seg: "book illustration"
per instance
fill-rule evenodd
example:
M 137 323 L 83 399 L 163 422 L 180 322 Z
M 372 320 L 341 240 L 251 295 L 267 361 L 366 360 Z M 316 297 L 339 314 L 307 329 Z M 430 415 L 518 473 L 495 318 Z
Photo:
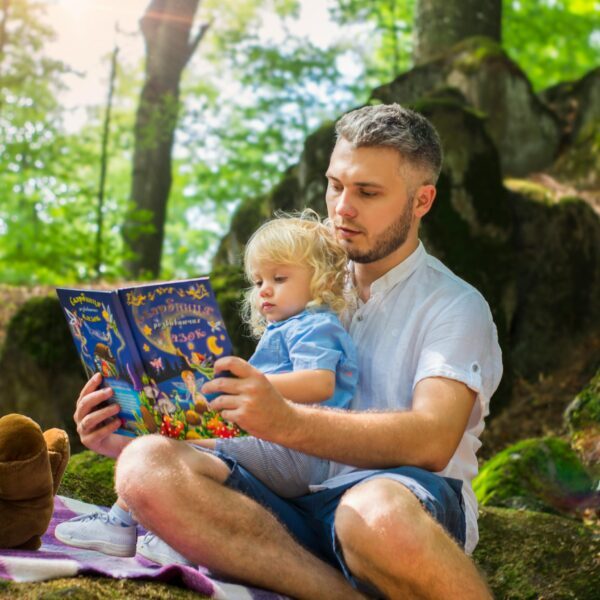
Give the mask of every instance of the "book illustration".
M 208 279 L 202 279 L 146 285 L 112 291 L 56 289 L 87 377 L 98 371 L 102 373 L 105 385 L 114 389 L 114 401 L 119 402 L 121 425 L 117 433 L 130 436 L 157 433 L 178 439 L 196 439 L 210 437 L 232 437 L 244 434 L 235 424 L 227 422 L 216 412 L 210 409 L 208 400 L 200 391 L 203 384 L 214 377 L 214 363 L 217 358 L 231 354 L 231 344 Z

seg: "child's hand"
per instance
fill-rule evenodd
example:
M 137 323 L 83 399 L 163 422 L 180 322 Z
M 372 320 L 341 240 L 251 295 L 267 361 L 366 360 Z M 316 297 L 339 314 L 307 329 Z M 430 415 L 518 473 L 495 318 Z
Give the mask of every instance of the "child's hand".
M 274 441 L 278 434 L 286 429 L 292 416 L 289 404 L 275 389 L 263 374 L 245 361 L 237 357 L 225 357 L 215 362 L 215 373 L 230 371 L 233 377 L 220 377 L 204 384 L 202 388 L 202 394 L 219 394 L 210 404 L 211 409 L 220 411 L 223 418 L 234 423 L 250 434 L 263 439 Z

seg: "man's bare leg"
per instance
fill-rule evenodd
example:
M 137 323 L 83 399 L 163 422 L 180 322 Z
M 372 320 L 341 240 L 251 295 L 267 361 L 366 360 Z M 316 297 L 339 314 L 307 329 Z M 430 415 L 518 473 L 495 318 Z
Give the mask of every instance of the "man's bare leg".
M 216 572 L 235 577 L 250 584 L 270 589 L 298 598 L 348 599 L 361 597 L 347 582 L 339 571 L 321 561 L 298 544 L 271 513 L 249 498 L 224 486 L 229 470 L 225 463 L 211 454 L 195 450 L 185 443 L 156 436 L 146 436 L 132 442 L 121 454 L 116 471 L 116 488 L 138 521 L 196 564 L 201 564 Z
M 353 488 L 343 496 L 336 513 L 335 525 L 347 565 L 356 577 L 372 584 L 389 598 L 482 600 L 491 599 L 490 593 L 474 564 L 445 531 L 423 508 L 415 496 L 399 482 L 383 478 L 368 481 Z

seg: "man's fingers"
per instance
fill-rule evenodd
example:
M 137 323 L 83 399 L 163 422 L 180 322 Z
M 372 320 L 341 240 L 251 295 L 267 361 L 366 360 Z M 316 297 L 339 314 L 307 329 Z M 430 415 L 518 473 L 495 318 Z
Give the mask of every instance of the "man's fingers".
M 113 394 L 112 388 L 105 388 L 88 393 L 80 397 L 77 402 L 73 420 L 78 423 L 81 419 L 94 410 L 95 407 L 102 402 L 110 398 Z
M 86 383 L 80 393 L 78 400 L 89 393 L 97 389 L 100 384 L 102 380 L 102 375 L 99 373 L 95 373 Z
M 210 409 L 221 412 L 222 416 L 224 416 L 222 411 L 230 410 L 234 410 L 240 407 L 242 403 L 239 396 L 221 395 L 210 402 Z
M 220 359 L 215 362 L 215 373 L 221 373 L 224 371 L 230 371 L 235 377 L 244 378 L 249 376 L 256 372 L 255 368 L 251 366 L 248 362 L 238 357 L 233 356 L 229 356 Z
M 78 432 L 83 442 L 83 437 L 85 437 L 85 441 L 89 444 L 93 444 L 96 439 L 102 440 L 108 435 L 115 432 L 120 426 L 120 419 L 112 419 L 107 423 L 95 430 L 93 425 L 84 424 L 85 418 L 80 424 L 77 429 Z

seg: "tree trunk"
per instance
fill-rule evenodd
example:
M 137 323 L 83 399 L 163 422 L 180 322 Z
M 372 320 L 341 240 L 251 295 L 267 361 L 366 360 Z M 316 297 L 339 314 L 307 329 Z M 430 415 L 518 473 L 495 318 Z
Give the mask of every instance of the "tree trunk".
M 466 38 L 476 36 L 487 36 L 500 43 L 501 39 L 501 22 L 502 0 L 418 0 L 415 13 L 415 43 L 413 57 L 415 64 L 421 64 L 439 56 L 460 41 Z
M 192 25 L 200 0 L 152 0 L 140 22 L 146 48 L 146 63 L 145 80 L 136 115 L 132 184 L 130 197 L 131 207 L 123 227 L 123 236 L 131 254 L 124 265 L 132 277 L 148 276 L 155 277 L 159 275 L 167 204 L 172 179 L 171 172 L 171 156 L 179 105 L 179 86 L 182 72 L 208 28 L 207 24 L 201 25 L 196 33 L 192 33 Z

